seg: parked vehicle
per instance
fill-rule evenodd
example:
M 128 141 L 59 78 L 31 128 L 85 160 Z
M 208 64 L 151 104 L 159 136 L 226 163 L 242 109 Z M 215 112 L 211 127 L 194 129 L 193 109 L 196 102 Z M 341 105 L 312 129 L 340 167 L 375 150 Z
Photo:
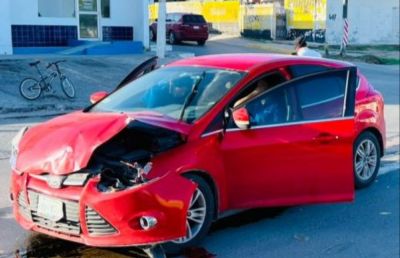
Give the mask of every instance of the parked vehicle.
M 52 83 L 54 79 L 58 77 L 60 81 L 60 85 L 62 90 L 67 97 L 71 98 L 75 98 L 75 89 L 73 85 L 69 79 L 62 73 L 59 67 L 59 63 L 66 62 L 66 60 L 59 60 L 59 61 L 48 63 L 46 69 L 51 71 L 47 74 L 43 74 L 39 68 L 40 61 L 36 61 L 28 64 L 35 67 L 40 77 L 38 80 L 33 78 L 27 78 L 23 79 L 19 87 L 20 93 L 25 99 L 30 100 L 34 100 L 40 97 L 43 91 L 49 92 L 53 91 Z M 53 68 L 55 69 L 52 71 L 49 69 Z
M 184 248 L 196 245 L 206 234 L 213 222 L 231 210 L 330 202 L 353 201 L 354 189 L 369 186 L 377 176 L 385 142 L 385 127 L 382 97 L 353 64 L 333 60 L 269 54 L 229 54 L 197 57 L 178 61 L 151 72 L 137 79 L 133 76 L 112 93 L 99 92 L 92 95 L 93 105 L 81 111 L 62 116 L 32 127 L 22 129 L 13 140 L 11 160 L 12 172 L 11 194 L 15 218 L 24 228 L 56 237 L 93 246 L 137 246 L 162 244 L 168 253 L 178 253 Z M 155 63 L 150 62 L 140 68 L 144 71 Z M 143 74 L 136 70 L 131 74 Z
M 166 28 L 167 38 L 170 44 L 174 44 L 178 43 L 182 41 L 195 41 L 201 46 L 205 44 L 209 36 L 208 25 L 206 21 L 203 16 L 198 14 L 176 13 L 167 14 L 166 21 Z M 150 25 L 150 39 L 155 42 L 157 38 L 157 21 Z

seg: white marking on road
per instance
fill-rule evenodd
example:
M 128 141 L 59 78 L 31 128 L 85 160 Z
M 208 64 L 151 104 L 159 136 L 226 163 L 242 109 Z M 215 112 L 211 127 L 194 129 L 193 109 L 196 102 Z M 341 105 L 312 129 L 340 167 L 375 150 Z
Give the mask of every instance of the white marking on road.
M 386 164 L 382 167 L 381 165 L 378 176 L 384 175 L 391 172 L 398 172 L 400 168 L 400 167 L 399 163 L 395 163 L 391 164 Z

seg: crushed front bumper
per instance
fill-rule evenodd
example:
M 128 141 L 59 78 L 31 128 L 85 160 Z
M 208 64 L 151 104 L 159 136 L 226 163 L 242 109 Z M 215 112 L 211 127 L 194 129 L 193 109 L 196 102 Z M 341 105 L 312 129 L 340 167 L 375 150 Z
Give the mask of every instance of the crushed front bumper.
M 194 183 L 174 173 L 170 173 L 162 177 L 123 191 L 111 193 L 101 193 L 97 189 L 98 178 L 93 178 L 83 187 L 67 187 L 59 189 L 50 188 L 47 183 L 30 176 L 26 173 L 20 176 L 13 172 L 11 190 L 12 194 L 14 215 L 19 224 L 24 228 L 60 238 L 93 246 L 115 247 L 120 246 L 139 246 L 167 242 L 181 237 L 186 234 L 186 215 L 190 199 L 196 187 Z M 45 199 L 46 196 L 62 203 L 63 211 L 62 218 L 55 221 L 42 216 L 38 209 L 39 198 Z M 144 216 L 154 217 L 158 223 L 152 228 L 145 230 L 140 226 L 139 219 Z

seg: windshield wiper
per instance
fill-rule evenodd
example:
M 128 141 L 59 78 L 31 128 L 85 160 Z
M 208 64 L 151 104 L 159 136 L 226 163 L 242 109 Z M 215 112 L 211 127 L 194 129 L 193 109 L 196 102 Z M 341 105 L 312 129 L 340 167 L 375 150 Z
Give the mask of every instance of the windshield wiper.
M 193 100 L 195 96 L 198 92 L 198 87 L 203 79 L 204 79 L 206 72 L 207 71 L 203 71 L 200 77 L 196 83 L 194 84 L 190 93 L 185 100 L 181 111 L 179 120 L 182 121 L 183 117 L 184 117 L 185 111 L 186 109 Z

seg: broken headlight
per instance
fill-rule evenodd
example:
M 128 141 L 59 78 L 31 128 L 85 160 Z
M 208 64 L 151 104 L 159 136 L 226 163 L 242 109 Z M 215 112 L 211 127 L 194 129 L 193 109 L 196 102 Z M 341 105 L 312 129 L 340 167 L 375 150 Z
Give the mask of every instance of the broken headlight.
M 65 186 L 83 186 L 86 182 L 88 179 L 90 174 L 89 173 L 85 173 L 79 172 L 78 173 L 74 173 L 67 176 L 63 182 L 62 184 Z
M 19 150 L 19 144 L 23 136 L 29 128 L 30 127 L 24 127 L 19 130 L 19 131 L 14 137 L 12 140 L 11 145 L 12 145 L 11 147 L 10 164 L 12 169 L 18 174 L 23 174 L 16 170 L 16 166 L 17 158 Z
M 98 190 L 101 192 L 115 192 L 123 190 L 132 187 L 136 185 L 142 184 L 148 181 L 145 177 L 150 171 L 152 167 L 152 162 L 145 163 L 147 164 L 143 166 L 136 162 L 132 163 L 121 161 L 122 164 L 126 166 L 127 170 L 121 171 L 114 170 L 110 168 L 104 169 L 100 174 L 100 181 L 97 186 Z

